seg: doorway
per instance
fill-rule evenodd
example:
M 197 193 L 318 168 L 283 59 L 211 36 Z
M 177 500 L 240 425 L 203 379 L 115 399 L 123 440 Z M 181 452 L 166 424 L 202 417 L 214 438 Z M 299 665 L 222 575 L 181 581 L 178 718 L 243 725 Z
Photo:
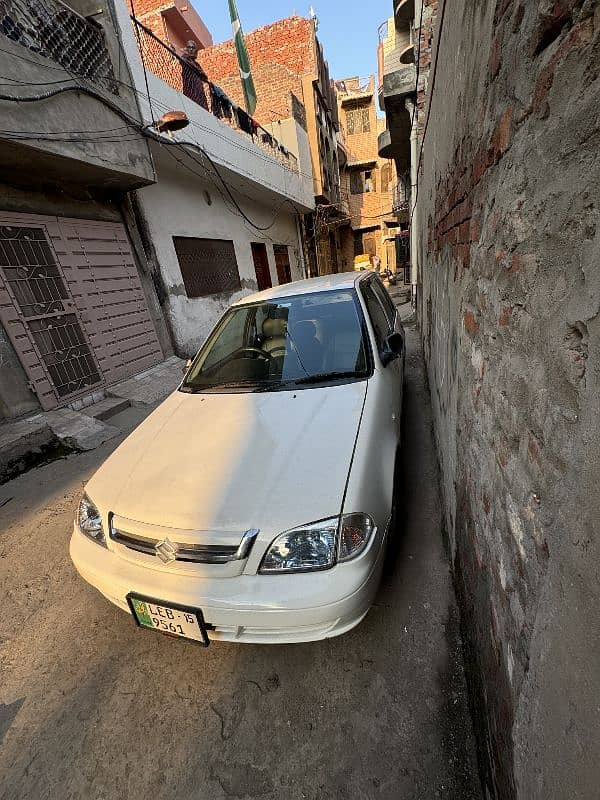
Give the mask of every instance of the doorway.
M 265 243 L 251 243 L 252 252 L 257 282 L 258 290 L 261 291 L 272 287 L 272 283 L 271 278 L 266 247 Z
M 291 282 L 292 278 L 289 257 L 288 247 L 284 245 L 274 245 L 274 251 L 276 267 L 278 278 L 279 285 Z

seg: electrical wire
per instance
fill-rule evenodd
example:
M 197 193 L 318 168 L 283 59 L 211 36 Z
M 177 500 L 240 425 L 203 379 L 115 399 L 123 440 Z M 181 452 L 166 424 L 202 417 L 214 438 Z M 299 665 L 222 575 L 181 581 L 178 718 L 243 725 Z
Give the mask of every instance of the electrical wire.
M 261 232 L 269 230 L 276 224 L 279 213 L 285 204 L 289 204 L 295 212 L 299 214 L 304 213 L 290 200 L 286 197 L 276 209 L 272 221 L 267 225 L 260 225 L 254 222 L 245 212 L 238 203 L 231 190 L 232 188 L 222 176 L 215 163 L 206 150 L 195 143 L 186 143 L 171 141 L 152 133 L 146 132 L 148 138 L 166 146 L 169 153 L 180 165 L 196 176 L 204 180 L 211 178 L 213 183 L 215 175 L 227 193 L 225 198 L 218 185 L 216 187 L 225 203 L 231 209 L 230 202 L 233 206 L 233 212 L 241 217 L 255 229 Z M 172 148 L 179 148 L 203 170 L 202 175 L 171 153 Z M 206 167 L 193 157 L 192 153 L 187 149 L 186 144 L 191 145 L 207 158 L 212 167 L 213 172 L 208 171 Z
M 68 72 L 71 77 L 64 80 L 47 82 L 32 85 L 48 86 L 59 85 L 59 88 L 27 96 L 17 96 L 0 93 L 0 100 L 19 103 L 37 102 L 52 98 L 66 92 L 74 91 L 86 94 L 104 103 L 129 124 L 130 127 L 155 140 L 167 145 L 167 140 L 154 135 L 149 135 L 148 126 L 143 126 L 136 120 L 99 92 L 77 83 L 78 78 L 62 67 L 51 67 L 55 69 Z M 272 228 L 275 224 L 278 213 L 285 204 L 289 204 L 297 214 L 303 212 L 290 200 L 286 197 L 276 210 L 275 216 L 269 226 L 258 225 L 248 216 L 235 199 L 230 187 L 221 174 L 212 158 L 206 150 L 195 142 L 173 142 L 168 143 L 180 147 L 194 160 L 185 145 L 195 148 L 207 158 L 215 174 L 240 216 L 254 228 L 263 232 Z M 93 137 L 85 136 L 89 131 L 82 132 L 81 136 L 74 138 L 55 132 L 44 132 L 37 135 L 31 132 L 22 132 L 20 136 L 11 131 L 6 138 L 33 140 L 43 139 L 58 141 L 123 141 L 125 136 L 114 137 L 97 135 Z M 242 146 L 238 143 L 206 126 L 195 123 L 195 127 L 203 129 L 237 147 L 272 163 L 273 159 L 261 153 L 259 148 L 253 149 Z M 141 54 L 146 86 L 147 99 L 153 124 L 155 118 L 149 86 L 146 66 L 138 30 L 138 46 Z M 24 57 L 19 54 L 19 58 L 39 66 L 38 62 Z M 129 84 L 124 84 L 141 96 L 141 92 Z M 176 159 L 180 164 L 189 169 L 182 160 Z M 306 177 L 312 179 L 312 174 L 302 173 Z M 74 85 L 61 85 L 72 80 Z M 130 0 L 132 8 L 132 15 L 135 20 L 132 0 Z M 0 48 L 0 51 L 15 55 Z M 67 134 L 76 132 L 63 132 Z M 204 166 L 200 165 L 206 173 Z M 285 169 L 285 165 L 280 165 Z
M 47 68 L 62 72 L 67 71 L 71 77 L 63 80 L 36 83 L 23 81 L 23 85 L 36 86 L 44 86 L 61 84 L 71 80 L 77 85 L 70 87 L 61 87 L 61 89 L 74 91 L 79 89 L 83 92 L 95 97 L 110 106 L 114 111 L 119 108 L 107 98 L 77 83 L 81 78 L 62 67 L 50 65 L 43 65 Z M 219 132 L 210 127 L 191 119 L 190 124 L 199 130 L 221 139 L 229 145 L 260 158 L 269 164 L 273 163 L 273 158 L 263 152 L 255 145 L 255 149 L 233 140 L 224 133 Z M 143 92 L 133 85 L 124 81 L 115 78 L 116 82 L 135 93 L 139 97 L 148 100 L 148 94 Z M 17 56 L 21 60 L 39 67 L 40 63 L 23 55 L 0 48 L 0 51 L 13 57 Z M 294 170 L 278 161 L 284 169 L 289 169 L 293 173 L 312 181 L 313 177 L 312 173 L 307 173 L 300 170 Z M 172 110 L 170 107 L 151 95 L 152 103 L 164 111 Z M 6 95 L 0 96 L 0 100 L 19 102 L 23 99 L 26 103 L 27 98 Z M 31 100 L 40 100 L 47 99 L 45 92 L 41 95 L 33 96 Z M 127 118 L 126 114 L 119 109 L 117 113 L 123 118 Z M 139 121 L 129 116 L 130 120 L 139 125 Z
M 136 36 L 138 43 L 138 48 L 141 58 L 144 74 L 147 96 L 152 122 L 154 125 L 155 119 L 149 87 L 147 71 L 139 27 L 134 8 L 133 0 L 130 0 L 131 16 L 134 22 L 134 27 L 136 31 Z

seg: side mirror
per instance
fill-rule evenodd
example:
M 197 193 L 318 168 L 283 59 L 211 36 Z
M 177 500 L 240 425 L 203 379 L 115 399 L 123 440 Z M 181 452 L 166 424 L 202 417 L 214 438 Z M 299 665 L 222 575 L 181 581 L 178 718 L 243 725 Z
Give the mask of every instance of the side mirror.
M 399 332 L 395 331 L 388 336 L 385 343 L 385 349 L 381 356 L 382 363 L 385 367 L 396 358 L 402 355 L 404 348 L 404 341 L 403 337 Z
M 192 364 L 192 359 L 187 359 L 186 363 L 182 369 L 182 373 L 185 375 L 188 371 Z

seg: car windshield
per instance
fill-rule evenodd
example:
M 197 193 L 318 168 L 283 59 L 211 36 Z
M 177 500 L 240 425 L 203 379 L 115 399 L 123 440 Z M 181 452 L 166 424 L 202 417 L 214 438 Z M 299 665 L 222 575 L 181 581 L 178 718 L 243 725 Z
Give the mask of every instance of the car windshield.
M 195 358 L 180 389 L 187 392 L 230 389 L 251 391 L 276 389 L 291 386 L 308 386 L 329 381 L 342 381 L 367 377 L 369 370 L 367 351 L 358 303 L 353 290 L 311 293 L 276 299 L 230 308 Z

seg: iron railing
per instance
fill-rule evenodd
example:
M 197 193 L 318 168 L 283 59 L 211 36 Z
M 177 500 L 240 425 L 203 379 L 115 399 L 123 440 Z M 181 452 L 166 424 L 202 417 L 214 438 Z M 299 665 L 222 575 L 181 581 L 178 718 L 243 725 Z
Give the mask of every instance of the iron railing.
M 77 13 L 59 0 L 0 0 L 0 34 L 31 51 L 51 60 L 63 67 L 69 74 L 88 80 L 96 86 L 118 95 L 118 86 L 105 42 L 103 30 L 100 26 Z
M 296 156 L 279 143 L 272 134 L 250 117 L 223 93 L 219 88 L 209 81 L 199 65 L 190 59 L 184 58 L 159 38 L 133 16 L 132 19 L 145 68 L 167 84 L 246 137 L 277 162 L 293 171 L 298 173 L 298 162 Z

